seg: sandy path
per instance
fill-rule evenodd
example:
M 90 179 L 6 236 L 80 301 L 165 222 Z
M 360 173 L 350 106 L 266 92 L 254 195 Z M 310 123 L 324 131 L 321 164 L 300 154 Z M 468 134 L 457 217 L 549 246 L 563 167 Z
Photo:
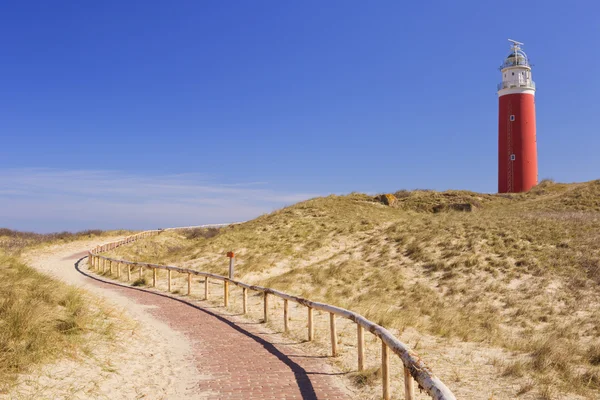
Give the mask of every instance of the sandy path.
M 85 249 L 91 247 L 92 243 L 78 242 L 33 253 L 28 258 L 30 265 L 70 283 L 75 284 L 127 309 L 128 315 L 138 323 L 146 339 L 127 342 L 144 342 L 143 348 L 138 347 L 128 355 L 120 354 L 126 363 L 113 363 L 114 377 L 96 384 L 99 395 L 94 394 L 90 397 L 133 398 L 170 398 L 251 399 L 344 399 L 354 397 L 338 374 L 322 357 L 306 354 L 293 342 L 269 331 L 262 325 L 232 315 L 219 307 L 215 308 L 207 303 L 174 299 L 149 290 L 126 287 L 100 281 L 94 276 L 89 276 L 83 261 L 80 273 L 74 267 L 74 262 L 85 254 Z M 143 392 L 149 382 L 140 382 L 140 376 L 152 376 L 153 390 Z M 78 374 L 78 380 L 90 375 L 88 370 L 87 374 Z M 133 365 L 140 373 L 134 373 L 131 369 Z M 126 348 L 131 351 L 130 343 Z
M 80 241 L 31 251 L 24 257 L 29 265 L 62 281 L 84 289 L 131 322 L 123 324 L 122 317 L 115 318 L 115 323 L 128 326 L 118 330 L 114 342 L 93 348 L 92 353 L 77 360 L 61 360 L 27 376 L 22 376 L 15 392 L 10 394 L 9 398 L 55 399 L 59 398 L 80 399 L 94 398 L 107 399 L 153 399 L 204 398 L 197 383 L 201 376 L 196 369 L 189 340 L 184 335 L 153 316 L 147 306 L 140 305 L 128 297 L 113 290 L 108 290 L 80 273 L 73 267 L 77 259 L 86 254 L 85 249 L 97 245 L 96 241 Z

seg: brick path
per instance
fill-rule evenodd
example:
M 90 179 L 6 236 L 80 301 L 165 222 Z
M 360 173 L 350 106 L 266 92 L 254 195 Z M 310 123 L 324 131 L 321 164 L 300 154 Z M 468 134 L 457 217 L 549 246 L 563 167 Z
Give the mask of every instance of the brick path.
M 320 357 L 306 354 L 293 343 L 281 343 L 284 338 L 280 335 L 270 333 L 260 324 L 237 318 L 228 318 L 194 304 L 145 289 L 126 287 L 117 284 L 102 282 L 97 277 L 89 275 L 87 271 L 79 271 L 95 281 L 94 284 L 134 299 L 139 304 L 155 306 L 148 311 L 155 317 L 163 321 L 176 330 L 185 334 L 191 342 L 198 371 L 202 374 L 210 377 L 200 382 L 198 389 L 199 397 L 210 399 L 306 399 L 352 399 L 350 391 L 343 385 L 336 371 Z

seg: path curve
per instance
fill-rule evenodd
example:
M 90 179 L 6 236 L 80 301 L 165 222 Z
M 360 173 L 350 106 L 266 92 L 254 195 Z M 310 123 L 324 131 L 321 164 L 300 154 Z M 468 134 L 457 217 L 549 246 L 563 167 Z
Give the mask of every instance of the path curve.
M 108 321 L 114 325 L 113 340 L 94 343 L 85 354 L 79 355 L 77 359 L 61 359 L 19 377 L 19 383 L 8 398 L 73 399 L 162 399 L 203 398 L 195 393 L 199 377 L 192 354 L 192 346 L 184 334 L 173 329 L 167 324 L 152 316 L 147 307 L 137 303 L 129 297 L 101 287 L 92 280 L 78 273 L 73 266 L 77 259 L 87 254 L 87 250 L 97 244 L 94 239 L 33 248 L 22 255 L 26 263 L 37 270 L 92 294 L 89 298 L 108 313 Z
M 139 304 L 153 307 L 150 311 L 153 316 L 168 323 L 170 327 L 185 334 L 191 341 L 198 371 L 211 377 L 200 382 L 199 387 L 207 399 L 274 399 L 301 399 L 305 400 L 322 399 L 347 399 L 352 398 L 348 389 L 336 377 L 343 374 L 336 371 L 321 357 L 306 354 L 293 342 L 266 330 L 262 324 L 231 316 L 226 317 L 209 309 L 221 308 L 199 306 L 200 301 L 191 301 L 168 294 L 147 288 L 133 287 L 105 279 L 79 267 L 82 258 L 76 265 L 78 271 L 87 277 L 95 280 L 97 285 L 134 299 Z
M 190 301 L 146 288 L 135 288 L 101 278 L 78 266 L 83 263 L 83 257 L 75 263 L 77 270 L 86 281 L 103 292 L 126 298 L 144 307 L 151 317 L 166 324 L 169 328 L 184 335 L 189 343 L 195 370 L 200 379 L 184 398 L 224 399 L 348 399 L 353 397 L 351 391 L 340 377 L 341 373 L 335 370 L 323 357 L 306 354 L 292 341 L 269 331 L 261 324 L 219 312 L 218 307 L 206 306 L 206 302 Z M 77 252 L 69 258 L 81 257 L 83 252 Z

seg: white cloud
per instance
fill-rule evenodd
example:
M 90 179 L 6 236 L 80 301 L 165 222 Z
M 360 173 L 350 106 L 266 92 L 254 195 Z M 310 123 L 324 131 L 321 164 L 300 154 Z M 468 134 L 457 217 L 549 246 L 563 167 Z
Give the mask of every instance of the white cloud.
M 12 228 L 41 231 L 124 228 L 138 229 L 226 222 L 245 220 L 290 204 L 316 196 L 311 193 L 284 193 L 269 189 L 266 182 L 258 182 L 219 184 L 207 181 L 206 177 L 198 174 L 182 174 L 147 176 L 122 173 L 115 171 L 37 169 L 0 169 L 0 225 Z

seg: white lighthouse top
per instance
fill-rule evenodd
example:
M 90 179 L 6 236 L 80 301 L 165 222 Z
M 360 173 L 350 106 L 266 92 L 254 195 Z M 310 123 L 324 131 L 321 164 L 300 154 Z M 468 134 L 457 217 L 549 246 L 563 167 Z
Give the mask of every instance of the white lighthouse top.
M 503 63 L 500 68 L 501 69 L 517 66 L 521 66 L 530 68 L 527 56 L 523 50 L 522 51 L 521 46 L 523 43 L 515 41 L 511 39 L 507 39 L 512 43 L 511 51 L 505 59 Z
M 511 43 L 511 50 L 500 67 L 502 75 L 502 81 L 498 86 L 498 96 L 517 93 L 531 94 L 535 94 L 535 82 L 532 80 L 531 69 L 527 55 L 522 49 L 522 43 L 509 39 Z

